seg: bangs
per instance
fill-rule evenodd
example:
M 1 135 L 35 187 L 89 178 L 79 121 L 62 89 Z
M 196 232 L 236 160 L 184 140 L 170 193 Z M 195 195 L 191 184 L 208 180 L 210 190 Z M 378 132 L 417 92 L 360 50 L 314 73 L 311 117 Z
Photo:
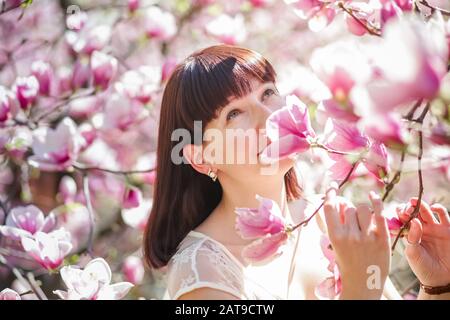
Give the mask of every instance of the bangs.
M 193 54 L 185 61 L 184 68 L 181 73 L 181 95 L 183 110 L 179 110 L 179 116 L 186 127 L 193 129 L 193 121 L 197 121 L 201 120 L 205 124 L 217 117 L 220 110 L 230 102 L 234 98 L 240 98 L 250 93 L 252 89 L 251 83 L 253 79 L 262 82 L 275 82 L 276 74 L 270 63 L 262 56 L 256 52 L 245 48 L 230 46 L 220 45 L 207 48 Z

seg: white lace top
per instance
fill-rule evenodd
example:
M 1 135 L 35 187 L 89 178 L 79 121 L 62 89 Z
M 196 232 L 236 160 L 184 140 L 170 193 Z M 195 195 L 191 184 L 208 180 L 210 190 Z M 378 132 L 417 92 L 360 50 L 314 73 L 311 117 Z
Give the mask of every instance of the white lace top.
M 176 253 L 168 263 L 166 299 L 177 299 L 182 295 L 198 288 L 206 287 L 221 290 L 240 299 L 286 299 L 288 294 L 288 277 L 292 255 L 296 237 L 294 233 L 285 248 L 285 253 L 268 264 L 260 266 L 244 266 L 223 244 L 204 234 L 196 231 L 190 231 L 180 244 Z

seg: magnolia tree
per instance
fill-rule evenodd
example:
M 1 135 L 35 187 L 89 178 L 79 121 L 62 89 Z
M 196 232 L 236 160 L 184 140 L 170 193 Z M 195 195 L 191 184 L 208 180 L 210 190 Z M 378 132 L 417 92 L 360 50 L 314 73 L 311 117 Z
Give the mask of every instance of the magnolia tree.
M 141 252 L 141 235 L 152 205 L 152 186 L 155 180 L 155 145 L 160 102 L 165 83 L 176 64 L 196 49 L 217 43 L 242 45 L 259 51 L 274 64 L 278 74 L 278 88 L 286 97 L 286 106 L 272 114 L 267 121 L 267 134 L 273 142 L 261 157 L 268 162 L 296 155 L 307 205 L 306 220 L 297 225 L 286 225 L 275 201 L 257 196 L 259 208 L 236 208 L 236 227 L 242 237 L 256 240 L 243 250 L 243 256 L 251 263 L 263 263 L 280 254 L 292 231 L 307 224 L 323 207 L 322 195 L 330 181 L 337 181 L 342 195 L 353 201 L 365 201 L 370 190 L 378 191 L 385 203 L 395 256 L 391 277 L 404 297 L 413 297 L 418 285 L 398 247 L 404 245 L 397 240 L 408 231 L 409 221 L 417 215 L 420 201 L 439 202 L 450 208 L 450 72 L 450 2 L 446 0 L 168 0 L 88 1 L 0 0 L 0 291 L 0 299 L 83 299 L 160 298 L 164 289 L 164 270 L 144 270 Z M 332 297 L 340 292 L 340 276 L 329 241 L 324 235 L 321 244 L 331 274 L 316 289 L 318 296 Z M 399 217 L 396 212 L 409 212 L 409 218 Z

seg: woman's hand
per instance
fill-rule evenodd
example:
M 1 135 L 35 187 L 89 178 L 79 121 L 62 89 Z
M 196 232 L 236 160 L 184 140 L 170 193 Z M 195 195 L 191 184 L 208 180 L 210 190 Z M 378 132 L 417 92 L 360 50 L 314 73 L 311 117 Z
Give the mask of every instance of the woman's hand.
M 336 260 L 341 275 L 342 287 L 341 299 L 380 299 L 389 272 L 391 255 L 389 234 L 386 220 L 382 215 L 383 205 L 379 196 L 374 193 L 370 194 L 372 209 L 367 205 L 362 205 L 356 208 L 346 199 L 336 196 L 337 184 L 327 192 L 324 210 L 329 237 L 336 255 Z M 378 278 L 373 282 L 369 281 L 372 276 Z
M 441 204 L 435 204 L 430 206 L 422 200 L 420 206 L 419 213 L 419 217 L 411 220 L 410 228 L 406 239 L 407 243 L 405 254 L 411 268 L 421 283 L 430 286 L 443 286 L 450 283 L 450 218 L 446 209 Z M 410 216 L 418 202 L 418 198 L 411 198 L 408 204 L 402 209 L 398 209 L 398 215 L 400 220 L 405 223 L 409 220 Z M 433 214 L 436 213 L 437 217 Z

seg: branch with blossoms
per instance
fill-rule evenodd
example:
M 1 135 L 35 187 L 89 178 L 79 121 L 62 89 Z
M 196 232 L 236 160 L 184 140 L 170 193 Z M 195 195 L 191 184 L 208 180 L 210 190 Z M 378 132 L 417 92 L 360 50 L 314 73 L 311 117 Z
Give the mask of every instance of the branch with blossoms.
M 423 145 L 423 137 L 422 128 L 425 117 L 429 111 L 430 107 L 430 103 L 427 103 L 422 112 L 420 116 L 416 119 L 414 121 L 420 124 L 421 127 L 419 128 L 418 133 L 419 147 L 419 151 L 417 156 L 418 168 L 417 173 L 418 175 L 419 187 L 417 203 L 415 205 L 414 209 L 409 218 L 402 226 L 398 232 L 397 236 L 396 236 L 392 245 L 392 250 L 394 250 L 399 239 L 401 237 L 404 235 L 404 231 L 410 226 L 410 223 L 413 219 L 418 217 L 424 190 L 423 182 L 422 169 Z
M 419 0 L 418 3 L 419 3 L 430 9 L 431 9 L 431 14 L 435 13 L 437 11 L 441 13 L 441 14 L 446 16 L 450 16 L 450 11 L 434 6 L 430 5 L 427 0 Z

